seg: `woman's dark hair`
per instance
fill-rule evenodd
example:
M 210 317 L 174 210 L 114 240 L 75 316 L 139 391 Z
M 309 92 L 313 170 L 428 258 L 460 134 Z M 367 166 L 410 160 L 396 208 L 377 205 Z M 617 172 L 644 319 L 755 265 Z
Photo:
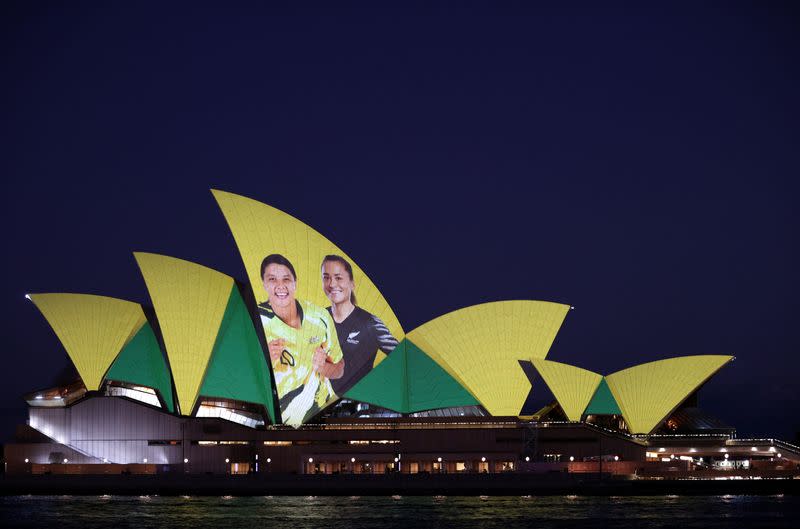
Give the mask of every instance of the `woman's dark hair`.
M 349 262 L 342 257 L 338 255 L 326 255 L 322 262 L 322 267 L 327 262 L 337 262 L 342 264 L 348 274 L 351 281 L 353 281 L 353 272 L 352 267 Z M 350 301 L 354 306 L 357 306 L 355 291 L 351 290 Z
M 263 281 L 265 271 L 268 265 L 273 264 L 283 265 L 288 268 L 292 275 L 295 281 L 297 280 L 297 275 L 293 266 L 289 260 L 282 255 L 278 254 L 270 254 L 262 260 L 260 271 L 261 269 L 261 277 Z

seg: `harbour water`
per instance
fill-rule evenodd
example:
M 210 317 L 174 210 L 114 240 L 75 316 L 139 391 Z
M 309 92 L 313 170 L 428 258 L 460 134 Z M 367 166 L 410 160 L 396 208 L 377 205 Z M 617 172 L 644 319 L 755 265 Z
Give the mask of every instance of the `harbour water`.
M 28 528 L 50 527 L 63 529 L 122 528 L 250 529 L 271 527 L 296 529 L 304 527 L 352 529 L 378 527 L 382 529 L 454 528 L 566 527 L 587 528 L 679 527 L 684 528 L 739 528 L 743 527 L 794 528 L 800 524 L 800 497 L 791 495 L 753 496 L 626 496 L 622 497 L 564 496 L 531 497 L 521 496 L 485 496 L 329 497 L 277 496 L 255 497 L 218 496 L 10 496 L 0 497 L 0 526 Z

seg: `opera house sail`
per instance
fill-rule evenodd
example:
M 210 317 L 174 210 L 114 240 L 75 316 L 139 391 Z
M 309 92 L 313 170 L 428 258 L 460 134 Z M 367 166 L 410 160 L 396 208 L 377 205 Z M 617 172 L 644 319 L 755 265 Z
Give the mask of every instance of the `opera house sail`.
M 304 222 L 261 202 L 224 191 L 211 191 L 228 225 L 244 265 L 244 280 L 180 258 L 145 252 L 133 253 L 150 298 L 141 303 L 88 294 L 35 293 L 28 296 L 56 334 L 75 369 L 75 379 L 27 395 L 29 418 L 18 441 L 5 446 L 8 473 L 325 473 L 518 472 L 557 464 L 570 471 L 600 463 L 626 474 L 677 459 L 689 465 L 724 465 L 738 460 L 735 430 L 698 408 L 697 391 L 734 358 L 728 354 L 663 358 L 603 375 L 547 358 L 571 308 L 569 304 L 532 300 L 504 300 L 465 307 L 440 316 L 406 332 L 385 297 L 353 257 Z M 772 443 L 747 445 L 748 462 L 761 456 L 773 462 L 800 456 L 800 448 Z M 549 392 L 552 397 L 537 411 L 530 404 Z M 696 435 L 705 435 L 705 448 L 689 446 Z

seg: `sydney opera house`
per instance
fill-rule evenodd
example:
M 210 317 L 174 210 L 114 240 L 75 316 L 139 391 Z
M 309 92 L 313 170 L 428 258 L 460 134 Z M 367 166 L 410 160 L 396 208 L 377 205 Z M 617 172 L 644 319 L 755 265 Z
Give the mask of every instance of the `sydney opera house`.
M 625 474 L 795 468 L 800 459 L 800 448 L 773 439 L 738 439 L 734 429 L 698 407 L 697 392 L 734 359 L 725 355 L 682 356 L 641 364 L 609 374 L 596 373 L 547 358 L 552 343 L 570 310 L 570 305 L 532 300 L 501 301 L 462 308 L 406 331 L 373 282 L 343 250 L 304 223 L 268 205 L 227 192 L 212 191 L 239 249 L 247 275 L 245 282 L 198 264 L 165 255 L 134 253 L 150 297 L 146 304 L 94 295 L 67 293 L 31 293 L 28 297 L 58 337 L 75 369 L 74 379 L 27 394 L 28 420 L 4 451 L 7 474 L 152 474 L 169 473 L 216 474 L 590 472 Z M 544 407 L 533 404 L 540 395 L 551 396 Z

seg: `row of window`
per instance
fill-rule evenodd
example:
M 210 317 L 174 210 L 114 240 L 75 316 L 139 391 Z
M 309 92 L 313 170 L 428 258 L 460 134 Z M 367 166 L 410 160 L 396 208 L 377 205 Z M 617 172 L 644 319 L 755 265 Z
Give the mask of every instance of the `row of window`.
M 314 445 L 326 444 L 324 445 L 338 444 L 361 445 L 376 445 L 399 444 L 401 441 L 394 439 L 383 439 L 379 440 L 318 440 L 314 441 L 308 440 L 281 440 L 263 441 L 264 446 L 298 446 L 316 444 Z M 232 440 L 199 440 L 195 441 L 191 441 L 191 445 L 204 446 L 235 445 L 254 445 L 256 441 Z M 148 440 L 148 446 L 174 446 L 183 444 L 181 440 Z

